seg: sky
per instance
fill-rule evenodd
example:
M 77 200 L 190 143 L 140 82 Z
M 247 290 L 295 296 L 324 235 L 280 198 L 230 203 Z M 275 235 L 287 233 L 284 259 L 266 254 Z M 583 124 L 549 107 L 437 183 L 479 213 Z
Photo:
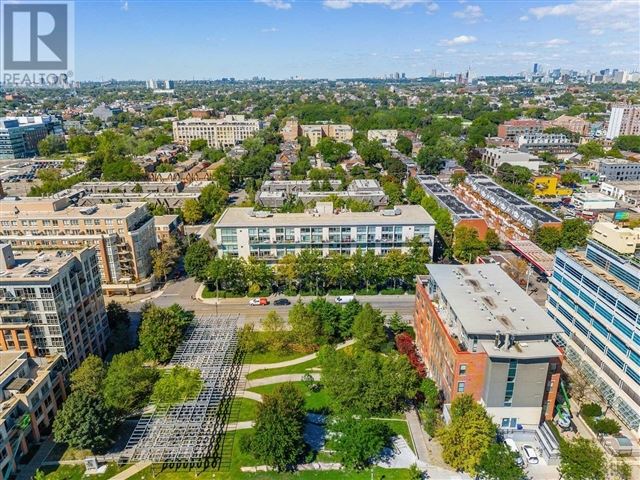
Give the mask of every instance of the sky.
M 432 71 L 457 73 L 469 69 L 480 75 L 505 75 L 531 70 L 534 62 L 546 67 L 596 71 L 605 68 L 640 70 L 640 0 L 577 0 L 566 2 L 538 0 L 277 0 L 75 0 L 75 62 L 76 80 L 121 79 L 215 79 L 225 77 L 282 79 L 294 76 L 305 78 L 342 78 L 377 77 L 396 72 L 405 73 L 408 77 L 429 76 Z

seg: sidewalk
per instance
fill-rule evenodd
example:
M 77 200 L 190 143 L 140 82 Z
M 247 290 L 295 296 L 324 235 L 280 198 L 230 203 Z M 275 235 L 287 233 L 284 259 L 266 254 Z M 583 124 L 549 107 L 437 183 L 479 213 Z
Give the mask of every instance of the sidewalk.
M 31 480 L 37 471 L 41 466 L 54 447 L 55 446 L 54 441 L 47 437 L 42 443 L 36 453 L 26 465 L 21 466 L 19 471 L 16 476 L 16 480 Z

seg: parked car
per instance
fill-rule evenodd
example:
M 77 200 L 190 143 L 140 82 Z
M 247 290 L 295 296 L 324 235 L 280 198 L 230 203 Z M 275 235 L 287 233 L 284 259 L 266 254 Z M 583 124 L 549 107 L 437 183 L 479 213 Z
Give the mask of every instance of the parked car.
M 524 457 L 530 465 L 531 464 L 537 464 L 539 463 L 539 459 L 537 456 L 535 449 L 530 445 L 523 445 L 522 448 L 522 452 Z
M 516 462 L 519 466 L 523 466 L 524 462 L 522 458 L 514 440 L 510 438 L 508 438 L 504 440 L 505 445 L 514 453 L 516 454 Z
M 280 298 L 282 299 L 278 299 L 273 302 L 274 306 L 283 306 L 290 305 L 291 303 L 288 299 L 284 298 Z
M 348 296 L 340 296 L 336 297 L 335 302 L 338 304 L 346 304 L 353 300 L 354 300 L 355 297 L 351 295 L 346 295 Z
M 257 297 L 250 300 L 249 303 L 250 306 L 257 306 L 268 305 L 269 303 L 268 299 L 265 297 Z

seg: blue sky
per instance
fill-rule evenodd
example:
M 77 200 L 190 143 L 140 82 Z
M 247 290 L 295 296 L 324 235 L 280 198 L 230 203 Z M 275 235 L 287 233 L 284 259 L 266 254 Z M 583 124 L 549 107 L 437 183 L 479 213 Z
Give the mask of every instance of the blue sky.
M 637 70 L 640 62 L 640 0 L 579 0 L 560 2 L 537 0 L 474 1 L 470 0 L 252 0 L 166 1 L 144 0 L 76 0 L 75 7 L 77 79 L 193 79 L 229 77 L 250 78 L 255 75 L 276 78 L 299 76 L 306 78 L 327 78 L 379 76 L 394 72 L 405 72 L 409 77 L 429 75 L 432 70 L 455 72 L 471 69 L 480 74 L 510 74 L 530 69 L 535 61 L 545 66 L 595 70 L 607 67 Z

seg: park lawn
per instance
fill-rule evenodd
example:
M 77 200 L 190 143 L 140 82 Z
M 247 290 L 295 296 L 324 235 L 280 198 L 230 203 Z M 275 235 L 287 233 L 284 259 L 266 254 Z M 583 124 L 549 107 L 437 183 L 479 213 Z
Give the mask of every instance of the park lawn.
M 303 382 L 292 382 L 303 394 L 305 398 L 305 408 L 309 411 L 316 412 L 329 410 L 329 395 L 323 387 L 319 392 L 312 392 Z M 262 395 L 267 394 L 272 392 L 278 384 L 273 384 L 256 387 L 249 390 Z
M 327 471 L 323 472 L 313 471 L 303 471 L 292 473 L 262 472 L 260 473 L 243 473 L 239 471 L 226 472 L 209 470 L 199 473 L 184 471 L 166 471 L 155 475 L 155 480 L 200 480 L 204 479 L 221 480 L 310 480 L 314 479 L 323 480 L 370 480 L 372 477 L 376 480 L 410 480 L 411 476 L 408 469 L 383 469 L 377 467 L 373 469 L 373 477 L 370 470 L 366 470 L 362 472 L 348 471 Z M 150 478 L 150 470 L 145 470 L 139 474 L 129 478 L 132 480 L 140 480 Z
M 289 351 L 279 352 L 268 351 L 266 352 L 248 353 L 244 360 L 244 364 L 261 364 L 278 363 L 284 361 L 292 360 L 298 358 L 308 355 L 308 353 L 300 352 L 293 352 Z
M 45 466 L 40 469 L 45 473 L 46 480 L 80 480 L 87 477 L 83 476 L 85 471 L 84 465 L 60 465 L 58 466 Z M 115 464 L 110 464 L 104 474 L 93 475 L 89 478 L 96 480 L 106 480 L 112 477 L 118 473 L 129 467 L 127 466 L 121 467 Z
M 376 420 L 389 426 L 395 434 L 403 437 L 415 454 L 415 447 L 410 433 L 408 423 L 403 419 L 401 420 Z
M 242 397 L 235 397 L 232 404 L 232 412 L 231 416 L 238 422 L 254 420 L 256 416 L 256 409 L 259 402 L 254 400 Z M 236 417 L 236 412 L 238 412 L 237 415 L 237 420 Z
M 284 367 L 257 370 L 250 373 L 245 377 L 249 380 L 289 374 L 298 374 L 311 373 L 313 368 L 319 367 L 319 360 L 316 358 L 297 364 Z

